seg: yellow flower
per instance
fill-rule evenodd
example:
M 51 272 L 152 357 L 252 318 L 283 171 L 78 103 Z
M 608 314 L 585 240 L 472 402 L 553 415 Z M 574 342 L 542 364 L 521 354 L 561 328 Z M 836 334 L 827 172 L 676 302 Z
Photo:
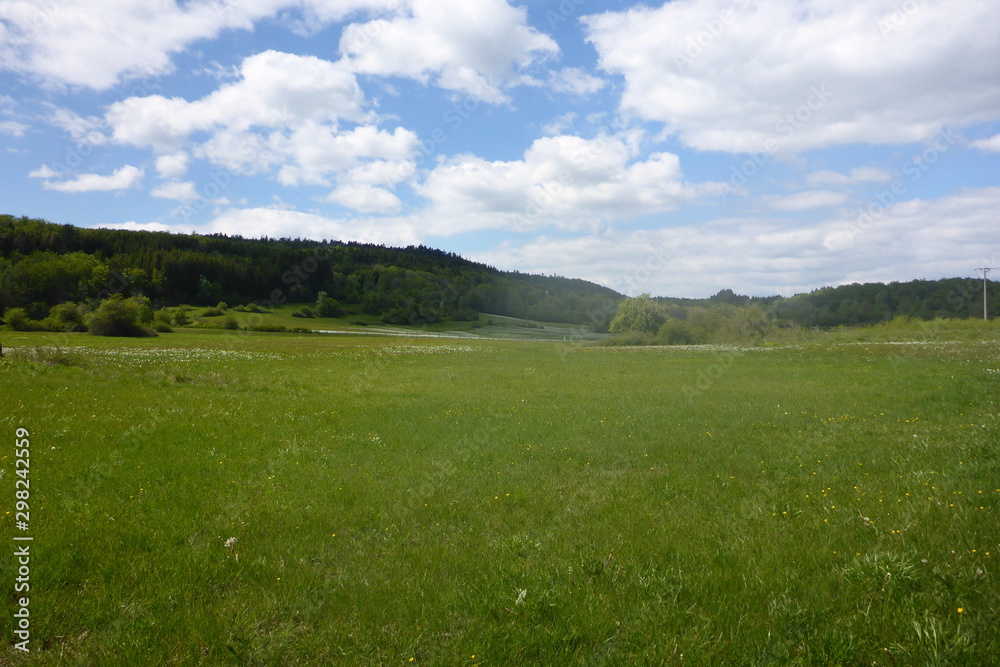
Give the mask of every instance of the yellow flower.
M 957 607 L 957 613 L 963 613 L 964 609 L 964 608 L 959 607 L 958 609 Z

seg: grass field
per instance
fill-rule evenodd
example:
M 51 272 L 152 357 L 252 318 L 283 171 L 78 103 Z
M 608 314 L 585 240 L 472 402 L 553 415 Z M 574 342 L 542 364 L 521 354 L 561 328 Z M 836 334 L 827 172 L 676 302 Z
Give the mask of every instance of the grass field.
M 179 330 L 150 340 L 2 333 L 2 426 L 11 445 L 18 426 L 31 432 L 31 654 L 14 650 L 14 511 L 5 517 L 0 574 L 9 604 L 0 663 L 50 665 L 193 664 L 508 665 L 637 664 L 854 665 L 995 664 L 1000 651 L 1000 432 L 1000 340 L 810 343 L 762 348 L 622 348 L 555 342 L 388 338 Z M 5 448 L 1 462 L 4 506 L 14 510 L 14 447 Z
M 383 324 L 380 316 L 363 313 L 356 309 L 339 317 L 321 318 L 294 317 L 292 313 L 309 304 L 296 303 L 272 307 L 261 313 L 249 313 L 227 310 L 241 329 L 264 326 L 280 326 L 291 330 L 298 329 L 367 335 L 414 336 L 521 340 L 586 341 L 599 340 L 607 334 L 594 334 L 591 326 L 576 324 L 556 324 L 483 313 L 477 321 L 443 321 L 400 326 Z M 190 328 L 219 328 L 227 318 L 201 316 L 208 309 L 188 306 L 186 310 L 192 320 Z

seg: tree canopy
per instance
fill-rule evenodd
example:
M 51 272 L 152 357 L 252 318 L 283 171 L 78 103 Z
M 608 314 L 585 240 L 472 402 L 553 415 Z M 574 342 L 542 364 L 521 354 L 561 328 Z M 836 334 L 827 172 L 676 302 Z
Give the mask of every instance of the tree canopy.
M 661 303 L 654 301 L 647 292 L 637 297 L 625 299 L 618 304 L 617 312 L 611 321 L 609 329 L 612 333 L 636 332 L 641 333 L 656 334 L 669 317 L 665 307 Z

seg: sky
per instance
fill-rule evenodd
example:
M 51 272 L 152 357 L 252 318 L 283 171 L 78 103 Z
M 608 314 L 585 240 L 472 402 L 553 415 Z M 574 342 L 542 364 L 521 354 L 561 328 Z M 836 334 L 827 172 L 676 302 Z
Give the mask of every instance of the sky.
M 1 0 L 0 16 L 0 212 L 81 226 L 432 246 L 507 270 L 585 278 L 630 295 L 705 297 L 727 288 L 748 295 L 789 295 L 830 285 L 974 276 L 978 267 L 1000 265 L 1000 11 L 987 0 L 796 1 L 688 0 L 646 4 L 601 0 Z

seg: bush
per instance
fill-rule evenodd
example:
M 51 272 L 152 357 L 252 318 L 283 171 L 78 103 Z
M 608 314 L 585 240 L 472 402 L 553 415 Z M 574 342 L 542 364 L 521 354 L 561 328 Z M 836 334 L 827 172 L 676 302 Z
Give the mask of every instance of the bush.
M 230 309 L 237 312 L 256 313 L 265 313 L 272 312 L 267 309 L 262 307 L 255 303 L 251 303 L 246 305 L 236 306 Z
M 85 329 L 84 321 L 85 317 L 80 306 L 71 302 L 65 302 L 54 306 L 50 309 L 49 317 L 45 319 L 49 322 L 46 328 L 53 331 L 71 332 L 72 331 L 81 331 Z
M 479 313 L 471 308 L 466 307 L 454 310 L 450 315 L 450 318 L 455 321 L 479 321 Z
M 186 311 L 182 309 L 177 309 L 173 314 L 173 324 L 177 326 L 184 326 L 190 323 L 190 319 Z
M 225 329 L 232 330 L 236 330 L 239 328 L 239 324 L 235 316 L 231 314 L 227 314 L 221 325 Z
M 287 332 L 288 330 L 285 326 L 274 324 L 263 324 L 261 325 L 255 325 L 244 327 L 244 331 L 263 332 Z
M 292 317 L 305 318 L 315 318 L 316 316 L 315 312 L 311 308 L 304 306 L 292 313 Z
M 320 292 L 317 301 L 316 309 L 315 313 L 320 317 L 338 317 L 343 316 L 344 312 L 341 306 L 335 299 L 328 297 L 326 292 Z
M 41 324 L 38 322 L 29 318 L 27 311 L 23 308 L 8 308 L 4 314 L 3 321 L 6 328 L 16 331 L 36 331 L 41 329 Z
M 658 302 L 653 300 L 647 292 L 638 297 L 627 298 L 618 304 L 616 313 L 609 326 L 611 333 L 642 332 L 654 335 L 669 318 L 668 314 L 664 306 Z
M 213 307 L 214 308 L 209 308 L 204 311 L 202 315 L 204 317 L 218 317 L 223 315 L 225 313 L 221 310 Z
M 136 337 L 156 335 L 156 332 L 141 326 L 140 319 L 141 303 L 134 299 L 125 299 L 120 295 L 115 295 L 108 299 L 103 301 L 97 309 L 87 317 L 88 332 L 94 335 Z

